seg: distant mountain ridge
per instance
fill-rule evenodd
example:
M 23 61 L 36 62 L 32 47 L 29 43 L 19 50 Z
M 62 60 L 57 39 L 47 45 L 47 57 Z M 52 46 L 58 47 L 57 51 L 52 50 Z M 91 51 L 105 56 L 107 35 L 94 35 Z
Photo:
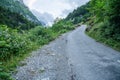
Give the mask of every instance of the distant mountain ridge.
M 37 18 L 41 23 L 42 21 L 42 25 L 47 26 L 51 26 L 54 22 L 54 18 L 52 14 L 45 12 L 46 13 L 41 13 L 35 10 L 32 10 L 32 12 Z
M 1 0 L 0 2 L 0 6 L 4 7 L 4 8 L 8 9 L 12 12 L 15 12 L 20 14 L 21 15 L 22 15 L 29 20 L 37 24 L 41 24 L 41 23 L 32 13 L 29 9 L 24 3 L 23 0 Z

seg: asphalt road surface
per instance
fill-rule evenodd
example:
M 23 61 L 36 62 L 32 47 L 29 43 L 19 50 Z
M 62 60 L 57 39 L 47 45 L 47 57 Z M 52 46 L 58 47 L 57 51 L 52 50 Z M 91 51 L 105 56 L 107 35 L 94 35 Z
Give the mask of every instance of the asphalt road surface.
M 97 42 L 93 39 L 87 36 L 85 33 L 86 26 L 84 25 L 81 26 L 75 30 L 68 33 L 64 34 L 54 41 L 38 50 L 33 52 L 32 55 L 23 61 L 21 62 L 21 66 L 18 66 L 17 70 L 13 75 L 13 77 L 17 80 L 120 80 L 120 52 L 118 52 L 102 44 Z

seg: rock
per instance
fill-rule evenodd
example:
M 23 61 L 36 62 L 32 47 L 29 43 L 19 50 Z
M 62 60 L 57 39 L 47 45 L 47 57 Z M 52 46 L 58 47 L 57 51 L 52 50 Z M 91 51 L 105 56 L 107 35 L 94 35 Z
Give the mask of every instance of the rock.
M 53 54 L 52 52 L 51 56 L 55 56 L 54 52 Z
M 40 79 L 43 80 L 50 80 L 49 77 L 48 78 Z
M 26 62 L 22 62 L 18 65 L 20 66 L 24 66 L 28 64 Z
M 43 68 L 42 66 L 39 71 L 41 73 L 43 73 L 45 70 L 44 66 Z
M 120 60 L 117 60 L 118 63 L 120 63 Z

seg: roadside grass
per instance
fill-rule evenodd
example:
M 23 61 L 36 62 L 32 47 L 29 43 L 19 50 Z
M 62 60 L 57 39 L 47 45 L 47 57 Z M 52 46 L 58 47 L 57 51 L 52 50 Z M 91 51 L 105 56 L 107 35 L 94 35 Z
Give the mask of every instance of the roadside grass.
M 112 38 L 107 38 L 103 36 L 102 36 L 101 32 L 102 34 L 102 28 L 105 24 L 102 22 L 98 23 L 97 23 L 91 26 L 88 25 L 88 29 L 87 27 L 88 30 L 86 32 L 87 35 L 95 39 L 95 40 L 104 44 L 111 47 L 112 48 L 118 51 L 120 51 L 120 41 L 115 40 Z M 89 23 L 89 22 L 88 21 L 88 23 Z

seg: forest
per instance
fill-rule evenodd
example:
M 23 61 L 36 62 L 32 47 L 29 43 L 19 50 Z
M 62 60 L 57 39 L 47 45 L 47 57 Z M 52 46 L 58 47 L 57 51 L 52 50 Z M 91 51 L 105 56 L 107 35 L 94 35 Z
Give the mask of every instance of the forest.
M 8 9 L 12 12 L 17 13 L 23 16 L 29 20 L 35 23 L 40 25 L 42 23 L 38 20 L 37 19 L 32 13 L 29 9 L 23 2 L 23 0 L 1 0 L 0 2 L 0 6 L 4 8 Z
M 8 9 L 1 7 L 0 8 L 0 13 L 1 11 L 0 18 L 0 24 L 6 25 L 14 29 L 17 29 L 28 30 L 32 28 L 33 28 L 39 24 L 37 24 L 27 19 L 22 15 L 18 13 L 14 12 L 12 12 Z
M 90 15 L 88 8 L 90 7 L 90 2 L 88 2 L 88 3 L 84 5 L 79 7 L 69 14 L 69 15 L 64 19 L 68 21 L 68 20 L 72 22 L 73 24 L 77 24 L 81 22 L 86 22 L 88 17 L 90 17 L 91 13 Z

